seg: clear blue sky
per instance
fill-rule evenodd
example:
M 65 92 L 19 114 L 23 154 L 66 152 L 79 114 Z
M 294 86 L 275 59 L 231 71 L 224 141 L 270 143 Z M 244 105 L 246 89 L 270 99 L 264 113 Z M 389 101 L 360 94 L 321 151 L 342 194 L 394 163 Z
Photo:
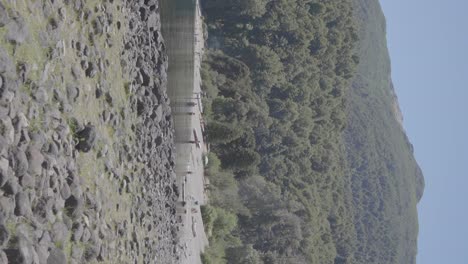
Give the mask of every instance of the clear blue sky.
M 424 195 L 418 207 L 420 228 L 419 232 L 417 264 L 468 264 L 468 50 L 468 0 L 380 0 L 387 19 L 387 37 L 392 64 L 392 76 L 405 119 L 404 124 L 409 137 L 415 148 L 416 157 L 425 175 L 426 186 Z

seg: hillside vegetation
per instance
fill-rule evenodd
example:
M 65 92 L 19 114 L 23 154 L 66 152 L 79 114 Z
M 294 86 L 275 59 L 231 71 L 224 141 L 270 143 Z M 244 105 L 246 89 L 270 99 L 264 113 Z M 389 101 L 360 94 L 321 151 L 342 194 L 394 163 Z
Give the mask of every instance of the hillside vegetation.
M 413 148 L 399 122 L 398 104 L 390 77 L 390 63 L 386 44 L 385 19 L 377 0 L 360 0 L 355 2 L 361 31 L 360 57 L 361 62 L 349 93 L 348 110 L 348 124 L 345 130 L 347 157 L 351 174 L 355 217 L 357 225 L 356 230 L 360 243 L 355 255 L 357 263 L 415 263 L 418 226 L 416 205 L 423 193 L 424 181 L 421 171 L 413 156 Z
M 240 1 L 206 0 L 204 4 L 209 47 L 202 70 L 203 88 L 207 95 L 205 100 L 208 137 L 213 146 L 206 173 L 211 182 L 210 197 L 211 205 L 203 209 L 205 227 L 210 238 L 210 246 L 202 257 L 205 263 L 409 263 L 405 261 L 414 258 L 417 230 L 416 203 L 422 192 L 420 171 L 412 156 L 411 147 L 394 115 L 395 97 L 390 84 L 389 62 L 385 44 L 385 24 L 375 23 L 376 29 L 366 24 L 384 21 L 376 2 L 281 0 L 250 0 Z

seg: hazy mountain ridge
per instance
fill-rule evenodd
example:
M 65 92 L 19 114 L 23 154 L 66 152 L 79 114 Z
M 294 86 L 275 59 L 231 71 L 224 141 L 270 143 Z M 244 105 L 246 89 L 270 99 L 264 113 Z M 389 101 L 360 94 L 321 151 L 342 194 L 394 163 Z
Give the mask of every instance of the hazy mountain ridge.
M 355 8 L 360 27 L 360 64 L 348 96 L 348 124 L 345 130 L 345 138 L 352 181 L 356 226 L 359 244 L 355 257 L 359 263 L 414 263 L 417 250 L 418 219 L 416 205 L 422 196 L 424 187 L 424 180 L 420 169 L 413 156 L 413 147 L 409 141 L 402 126 L 402 117 L 391 79 L 390 60 L 386 43 L 386 29 L 385 18 L 377 0 L 354 0 Z M 382 228 L 376 228 L 376 224 Z

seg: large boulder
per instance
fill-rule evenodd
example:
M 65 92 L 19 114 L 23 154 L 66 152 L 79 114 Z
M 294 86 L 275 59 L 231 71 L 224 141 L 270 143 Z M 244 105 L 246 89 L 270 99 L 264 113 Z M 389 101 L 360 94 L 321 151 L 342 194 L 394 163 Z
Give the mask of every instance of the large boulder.
M 78 144 L 76 145 L 76 149 L 83 152 L 89 152 L 92 148 L 94 145 L 96 138 L 96 129 L 93 125 L 89 124 L 85 126 L 85 128 L 75 134 L 78 141 Z
M 23 19 L 18 17 L 13 20 L 10 21 L 6 26 L 8 30 L 7 35 L 6 33 L 5 38 L 6 40 L 15 44 L 21 44 L 25 42 L 28 38 L 29 36 L 29 31 Z
M 39 149 L 38 149 L 34 147 L 29 147 L 27 150 L 26 154 L 28 161 L 28 171 L 31 176 L 41 175 L 42 171 L 42 164 L 44 161 L 44 157 Z
M 1 2 L 0 3 L 0 27 L 4 27 L 8 22 L 10 20 L 9 15 L 7 10 Z
M 62 264 L 67 263 L 65 254 L 60 250 L 56 248 L 53 248 L 50 252 L 49 256 L 47 260 L 47 264 Z

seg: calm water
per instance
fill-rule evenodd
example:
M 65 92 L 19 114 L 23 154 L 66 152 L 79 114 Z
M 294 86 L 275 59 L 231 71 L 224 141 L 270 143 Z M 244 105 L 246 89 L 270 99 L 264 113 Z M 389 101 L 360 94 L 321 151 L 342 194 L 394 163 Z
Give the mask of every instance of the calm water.
M 168 77 L 168 94 L 171 101 L 171 106 L 173 114 L 175 127 L 176 151 L 177 155 L 176 164 L 176 170 L 180 180 L 187 170 L 187 165 L 190 161 L 190 152 L 191 146 L 188 142 L 193 139 L 193 134 L 191 124 L 191 117 L 190 113 L 194 108 L 189 103 L 193 102 L 194 78 L 194 58 L 195 38 L 194 34 L 195 24 L 195 9 L 196 5 L 195 0 L 161 0 L 161 20 L 163 36 L 165 40 L 167 52 L 169 60 Z

